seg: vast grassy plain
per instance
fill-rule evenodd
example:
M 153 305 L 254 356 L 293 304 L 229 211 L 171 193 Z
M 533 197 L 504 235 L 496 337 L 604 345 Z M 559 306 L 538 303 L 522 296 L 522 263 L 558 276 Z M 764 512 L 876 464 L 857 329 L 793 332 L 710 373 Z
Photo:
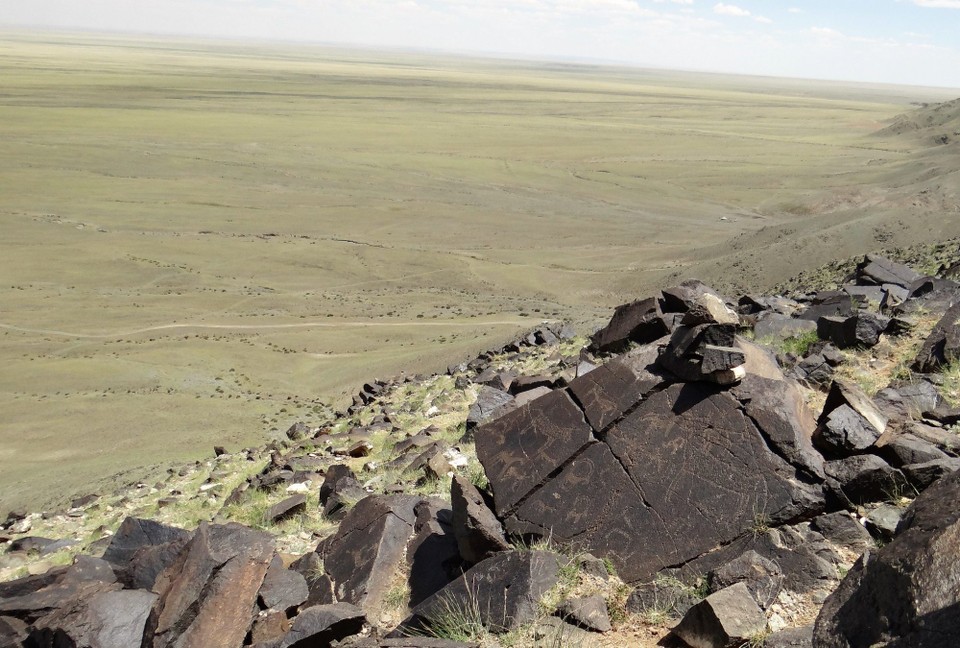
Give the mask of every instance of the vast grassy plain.
M 959 91 L 717 76 L 620 68 L 471 59 L 325 48 L 5 33 L 0 42 L 0 509 L 44 504 L 99 488 L 98 480 L 137 479 L 172 462 L 209 455 L 213 444 L 253 446 L 297 420 L 322 423 L 326 404 L 337 404 L 367 378 L 438 369 L 545 319 L 570 318 L 587 328 L 614 306 L 666 281 L 695 275 L 725 288 L 763 288 L 807 267 L 871 247 L 959 234 L 954 160 L 908 136 L 871 136 L 914 102 L 940 101 L 960 95 Z

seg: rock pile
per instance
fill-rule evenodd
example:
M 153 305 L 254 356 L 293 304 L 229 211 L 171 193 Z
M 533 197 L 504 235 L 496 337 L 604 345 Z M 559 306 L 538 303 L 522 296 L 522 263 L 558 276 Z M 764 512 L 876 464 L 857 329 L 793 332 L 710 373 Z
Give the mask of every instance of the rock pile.
M 869 255 L 839 290 L 789 298 L 749 296 L 732 301 L 694 280 L 620 307 L 584 350 L 558 351 L 574 335 L 568 326 L 546 326 L 450 370 L 444 380 L 475 397 L 454 445 L 436 425 L 405 431 L 392 393 L 419 384 L 416 377 L 366 384 L 346 414 L 354 424 L 331 432 L 294 424 L 284 440 L 247 457 L 265 457 L 264 468 L 219 498 L 213 483 L 209 491 L 227 512 L 255 492 L 281 493 L 264 512 L 264 525 L 286 524 L 318 509 L 336 528 L 293 556 L 278 549 L 274 536 L 217 518 L 190 531 L 130 516 L 101 548 L 101 558 L 81 554 L 73 564 L 0 584 L 0 646 L 304 648 L 310 646 L 437 648 L 477 645 L 526 628 L 546 642 L 580 633 L 580 638 L 615 631 L 618 613 L 674 617 L 673 640 L 698 648 L 749 645 L 847 647 L 872 645 L 947 646 L 957 633 L 957 516 L 951 507 L 960 487 L 957 434 L 960 412 L 947 407 L 930 374 L 955 359 L 960 284 L 922 276 L 886 259 Z M 912 364 L 918 373 L 871 396 L 838 373 L 847 357 L 839 349 L 863 349 L 910 330 L 919 314 L 944 313 Z M 30 517 L 17 515 L 5 525 L 20 547 L 44 549 L 46 540 L 28 537 Z M 422 420 L 445 416 L 445 401 L 426 392 Z M 449 497 L 410 494 L 430 483 L 449 485 Z M 483 478 L 467 478 L 471 442 L 484 471 Z M 533 371 L 516 370 L 534 350 L 545 358 Z M 613 582 L 628 584 L 630 593 L 615 602 Z M 775 355 L 760 344 L 787 339 Z M 842 582 L 839 574 L 861 556 Z

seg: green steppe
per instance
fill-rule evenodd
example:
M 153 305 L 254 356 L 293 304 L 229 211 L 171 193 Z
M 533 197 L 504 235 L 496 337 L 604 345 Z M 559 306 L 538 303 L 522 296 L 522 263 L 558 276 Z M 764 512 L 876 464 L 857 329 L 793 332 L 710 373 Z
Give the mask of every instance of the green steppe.
M 210 455 L 212 445 L 259 445 L 297 420 L 321 425 L 329 405 L 342 405 L 361 383 L 374 377 L 443 369 L 546 319 L 570 318 L 585 329 L 606 317 L 611 307 L 674 279 L 698 276 L 724 289 L 762 289 L 809 267 L 872 248 L 959 235 L 956 154 L 910 135 L 873 135 L 914 103 L 954 99 L 960 90 L 863 85 L 291 46 L 0 32 L 0 509 L 41 506 L 162 471 L 167 465 Z

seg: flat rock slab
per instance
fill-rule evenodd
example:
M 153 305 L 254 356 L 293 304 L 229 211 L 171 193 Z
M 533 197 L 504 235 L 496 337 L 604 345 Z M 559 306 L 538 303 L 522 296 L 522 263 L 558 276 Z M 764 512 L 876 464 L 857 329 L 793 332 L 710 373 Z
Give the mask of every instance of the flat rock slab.
M 502 516 L 543 482 L 547 477 L 584 447 L 591 440 L 591 429 L 584 419 L 584 415 L 564 390 L 557 390 L 524 407 L 517 409 L 478 429 L 476 437 L 477 454 L 494 489 L 496 512 Z
M 314 606 L 301 612 L 294 620 L 291 628 L 285 637 L 270 648 L 311 648 L 321 646 L 330 646 L 334 641 L 338 641 L 359 633 L 366 622 L 366 618 L 361 608 L 345 603 Z
M 928 373 L 938 371 L 944 366 L 960 357 L 960 302 L 949 308 L 925 341 L 911 367 L 915 372 Z
M 327 548 L 324 562 L 327 576 L 332 581 L 336 600 L 356 605 L 368 611 L 380 605 L 396 569 L 403 562 L 408 541 L 413 534 L 416 517 L 414 508 L 421 499 L 410 496 L 391 496 L 373 495 L 362 500 L 347 514 Z
M 610 352 L 622 349 L 632 341 L 644 344 L 651 342 L 665 335 L 669 332 L 657 298 L 651 297 L 646 299 L 636 301 L 617 307 L 609 323 L 592 336 L 590 349 L 597 352 Z
M 822 506 L 819 490 L 797 481 L 795 469 L 771 450 L 737 398 L 708 384 L 673 385 L 652 395 L 605 433 L 602 442 L 584 434 L 562 447 L 550 435 L 526 433 L 531 427 L 478 429 L 478 448 L 494 489 L 498 510 L 506 515 L 507 532 L 548 536 L 611 558 L 625 582 L 642 582 L 666 567 L 681 564 L 751 531 L 761 518 L 766 525 L 785 522 Z M 556 429 L 555 435 L 568 434 L 577 428 L 569 424 L 558 429 L 542 422 L 539 431 Z M 549 421 L 550 409 L 524 419 Z M 528 491 L 519 507 L 511 509 L 519 493 Z M 562 420 L 577 420 L 565 412 Z M 486 462 L 493 457 L 494 471 Z M 508 463 L 511 470 L 497 469 Z M 509 463 L 502 457 L 513 453 Z M 589 442 L 578 449 L 582 438 Z M 538 465 L 548 456 L 547 466 Z

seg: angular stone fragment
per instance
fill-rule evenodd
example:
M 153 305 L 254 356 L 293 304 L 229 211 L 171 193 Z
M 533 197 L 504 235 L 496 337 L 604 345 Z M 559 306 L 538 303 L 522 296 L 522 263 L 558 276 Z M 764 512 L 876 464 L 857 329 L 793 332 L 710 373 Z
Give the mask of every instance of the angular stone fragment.
M 265 514 L 265 519 L 272 523 L 277 523 L 303 513 L 306 509 L 306 496 L 303 494 L 298 494 L 285 499 L 277 504 L 270 507 Z
M 848 405 L 841 405 L 828 414 L 822 424 L 817 427 L 813 440 L 816 445 L 825 456 L 832 458 L 844 457 L 866 450 L 876 443 L 880 436 L 880 432 Z
M 619 351 L 626 347 L 630 341 L 645 344 L 653 341 L 665 335 L 669 332 L 657 299 L 652 297 L 618 306 L 608 324 L 592 336 L 590 349 L 594 352 L 601 352 L 605 353 Z
M 103 559 L 113 564 L 120 566 L 125 565 L 141 547 L 158 545 L 189 537 L 189 532 L 175 527 L 164 525 L 155 521 L 131 517 L 127 517 L 112 537 L 110 544 L 103 555 Z
M 304 576 L 297 572 L 284 568 L 282 561 L 276 556 L 271 563 L 259 591 L 259 599 L 262 606 L 266 609 L 272 609 L 284 611 L 297 607 L 307 600 L 309 593 L 309 588 Z
M 659 364 L 672 374 L 686 381 L 708 381 L 720 384 L 733 384 L 743 378 L 745 372 L 742 368 L 746 361 L 743 351 L 735 344 L 736 325 L 704 323 L 700 324 L 679 326 L 675 329 L 668 346 L 659 356 Z
M 26 621 L 33 621 L 61 608 L 102 592 L 120 589 L 120 585 L 109 563 L 101 559 L 79 555 L 72 566 L 52 569 L 42 575 L 30 576 L 0 584 L 0 615 L 16 617 Z
M 210 525 L 203 522 L 176 561 L 158 577 L 155 590 L 160 596 L 150 615 L 145 633 L 144 648 L 185 647 L 219 645 L 241 645 L 252 624 L 257 595 L 273 555 L 273 537 L 238 525 Z
M 556 556 L 550 552 L 538 551 L 514 552 L 497 554 L 473 567 L 456 580 L 414 608 L 412 614 L 400 627 L 400 634 L 407 630 L 428 629 L 451 610 L 458 610 L 477 615 L 482 624 L 490 631 L 499 634 L 533 621 L 539 614 L 539 602 L 542 596 L 558 583 L 559 564 Z
M 673 634 L 680 638 L 692 648 L 732 648 L 739 647 L 752 637 L 764 631 L 767 626 L 766 617 L 753 598 L 745 584 L 738 583 L 730 587 L 710 595 L 702 602 L 691 608 L 680 623 L 673 630 Z
M 817 330 L 817 323 L 810 320 L 793 318 L 789 316 L 770 312 L 759 318 L 754 326 L 754 332 L 756 339 L 760 341 L 769 340 L 781 340 L 791 337 L 798 337 Z
M 486 422 L 491 421 L 508 412 L 514 407 L 514 397 L 504 391 L 484 386 L 478 392 L 477 399 L 468 412 L 467 425 L 468 430 Z
M 459 476 L 454 476 L 451 487 L 452 524 L 460 555 L 466 563 L 476 564 L 499 552 L 511 549 L 511 545 L 506 540 L 500 522 L 489 509 L 478 490 L 467 480 Z
M 957 303 L 949 308 L 925 341 L 911 367 L 915 371 L 921 373 L 930 373 L 938 371 L 943 367 L 960 358 L 960 303 Z
M 763 648 L 813 648 L 813 625 L 803 626 L 803 627 L 786 629 L 773 633 L 764 640 Z
M 921 278 L 921 275 L 907 266 L 900 264 L 880 255 L 868 254 L 858 265 L 856 269 L 857 281 L 862 284 L 872 285 L 893 284 L 907 289 L 916 281 Z
M 895 539 L 880 550 L 865 553 L 845 577 L 836 591 L 826 601 L 815 624 L 814 643 L 818 648 L 848 648 L 879 645 L 900 647 L 946 648 L 954 646 L 960 633 L 960 590 L 955 586 L 960 580 L 960 563 L 956 560 L 960 549 L 960 510 L 956 506 L 960 493 L 960 473 L 954 473 L 940 480 L 917 498 L 904 515 Z
M 423 500 L 415 506 L 416 519 L 414 529 L 415 535 L 407 546 L 406 557 L 410 569 L 409 582 L 410 590 L 409 607 L 414 606 L 445 586 L 462 572 L 462 564 L 452 524 L 452 512 L 441 499 L 432 498 Z
M 859 553 L 873 546 L 873 540 L 866 528 L 848 513 L 844 512 L 836 512 L 818 516 L 811 522 L 812 527 L 830 541 Z
M 327 549 L 324 563 L 327 573 L 334 585 L 334 593 L 338 601 L 350 603 L 369 611 L 378 607 L 387 591 L 393 574 L 404 558 L 407 543 L 413 533 L 415 518 L 414 508 L 419 501 L 417 497 L 373 495 L 361 500 L 345 517 Z
M 547 395 L 553 391 L 547 387 L 537 387 L 535 388 L 518 393 L 514 402 L 517 407 L 521 407 L 537 399 Z
M 347 603 L 337 603 L 335 604 L 314 606 L 304 610 L 295 618 L 289 631 L 279 643 L 275 644 L 276 648 L 312 648 L 316 646 L 331 646 L 333 642 L 341 640 L 361 632 L 367 620 L 362 609 Z
M 960 459 L 953 457 L 948 457 L 944 459 L 929 461 L 924 463 L 907 465 L 902 467 L 902 471 L 913 488 L 919 491 L 923 491 L 938 479 L 946 475 L 955 471 L 960 470 Z
M 820 317 L 827 316 L 838 316 L 849 317 L 854 313 L 855 309 L 853 300 L 847 293 L 838 291 L 822 291 L 815 296 L 809 306 L 801 313 L 797 316 L 801 319 L 811 320 L 816 322 Z
M 585 421 L 583 413 L 563 390 L 558 390 L 525 407 L 515 410 L 476 430 L 476 444 L 477 454 L 494 489 L 497 514 L 504 515 L 554 471 L 586 445 L 591 437 L 591 430 Z M 530 452 L 536 452 L 536 461 L 530 461 Z
M 605 599 L 599 595 L 569 599 L 563 602 L 557 609 L 556 614 L 566 622 L 579 627 L 596 632 L 608 632 L 613 628 L 610 620 Z
M 128 648 L 141 645 L 145 624 L 158 595 L 142 590 L 101 592 L 88 598 L 77 599 L 72 605 L 58 610 L 37 621 L 32 627 L 26 645 L 31 646 L 57 648 L 61 646 L 71 646 L 97 648 Z
M 884 436 L 878 443 L 878 452 L 891 465 L 898 468 L 911 464 L 917 464 L 949 458 L 948 456 L 934 445 L 908 433 Z
M 876 346 L 879 342 L 881 334 L 885 332 L 890 322 L 889 318 L 875 314 L 861 311 L 850 317 L 836 316 L 822 316 L 817 321 L 817 334 L 823 340 L 829 340 L 841 349 L 856 347 L 865 348 Z
M 12 617 L 0 616 L 0 648 L 20 648 L 27 637 L 28 633 L 28 625 L 19 619 Z
M 776 600 L 784 580 L 780 567 L 772 561 L 765 558 L 753 550 L 749 550 L 740 556 L 709 573 L 707 579 L 711 592 L 716 592 L 741 582 L 746 584 L 751 594 L 762 609 L 766 609 Z
M 880 501 L 890 498 L 893 494 L 901 492 L 907 485 L 906 479 L 902 473 L 874 455 L 856 455 L 840 460 L 830 461 L 825 464 L 825 474 L 837 482 L 842 493 L 850 502 L 857 504 Z

